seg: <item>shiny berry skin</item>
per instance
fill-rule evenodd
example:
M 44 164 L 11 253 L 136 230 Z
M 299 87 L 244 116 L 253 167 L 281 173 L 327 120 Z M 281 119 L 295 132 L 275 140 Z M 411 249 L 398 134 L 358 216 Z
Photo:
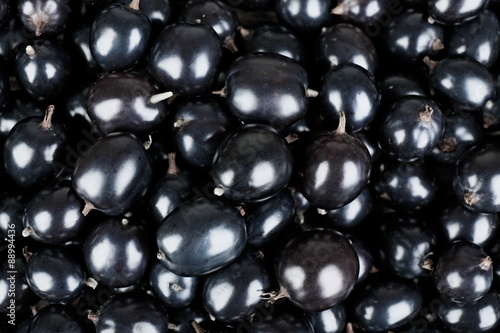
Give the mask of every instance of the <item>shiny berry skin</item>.
M 32 291 L 41 298 L 50 302 L 63 303 L 69 303 L 81 294 L 85 285 L 86 273 L 84 268 L 77 257 L 74 256 L 70 249 L 48 247 L 44 247 L 36 251 L 29 259 L 25 269 L 26 279 Z
M 495 82 L 492 75 L 487 68 L 475 60 L 466 56 L 451 56 L 435 62 L 427 58 L 423 58 L 430 68 L 429 82 L 430 90 L 434 100 L 439 103 L 447 103 L 463 110 L 468 111 L 473 111 L 479 109 L 485 105 L 487 101 L 493 98 L 496 93 L 495 86 Z
M 249 31 L 249 34 L 243 36 L 243 51 L 246 53 L 264 52 L 281 54 L 281 55 L 286 56 L 302 64 L 305 60 L 305 52 L 304 48 L 297 37 L 292 31 L 285 27 L 280 25 L 272 25 L 263 25 Z
M 374 164 L 370 185 L 374 191 L 375 196 L 386 206 L 401 212 L 415 212 L 429 206 L 435 198 L 438 183 L 434 174 L 428 163 L 424 160 L 420 160 L 413 162 L 399 162 L 386 157 L 378 159 Z
M 148 188 L 152 174 L 152 161 L 140 140 L 132 134 L 123 132 L 109 134 L 98 141 L 91 147 L 77 161 L 72 176 L 73 187 L 80 198 L 86 201 L 85 215 L 94 208 L 110 215 L 119 215 L 124 213 L 143 196 Z
M 473 211 L 465 207 L 454 197 L 451 197 L 445 204 L 438 217 L 436 225 L 442 242 L 449 243 L 460 240 L 468 241 L 482 247 L 486 246 L 489 242 L 493 240 L 497 232 L 497 227 L 499 220 L 497 214 L 485 214 Z
M 354 313 L 353 322 L 360 326 L 362 329 L 371 332 L 384 332 L 395 329 L 409 322 L 412 318 L 416 316 L 420 310 L 423 302 L 423 298 L 417 286 L 411 281 L 392 278 L 383 278 L 376 275 L 358 290 L 354 302 L 353 309 Z
M 141 332 L 158 333 L 167 332 L 168 328 L 168 313 L 157 299 L 143 291 L 135 291 L 116 295 L 109 299 L 99 310 L 95 329 L 96 333 L 130 333 Z
M 465 304 L 459 304 L 451 302 L 441 302 L 436 306 L 435 313 L 442 326 L 449 332 L 455 333 L 456 332 L 495 332 L 498 328 L 500 324 L 500 297 L 498 293 L 492 290 L 483 297 L 477 301 Z
M 156 234 L 156 239 L 159 250 L 158 257 L 163 265 L 175 274 L 183 276 L 202 276 L 217 270 L 227 265 L 238 257 L 244 249 L 246 242 L 246 228 L 244 220 L 239 211 L 233 206 L 227 202 L 218 200 L 208 200 L 204 198 L 197 198 L 193 201 L 178 207 L 167 216 L 160 225 Z
M 53 304 L 49 304 L 37 313 L 29 326 L 28 332 L 50 333 L 57 332 L 89 333 L 89 330 L 82 317 L 79 316 L 71 305 Z
M 312 313 L 310 312 L 305 314 L 307 318 L 313 327 L 315 333 L 341 333 L 344 329 L 347 321 L 346 314 L 345 306 L 341 303 L 331 308 L 321 312 Z
M 264 301 L 261 297 L 262 291 L 270 289 L 272 281 L 270 271 L 266 268 L 263 258 L 257 253 L 250 250 L 243 252 L 238 258 L 227 266 L 219 270 L 208 275 L 203 284 L 202 297 L 202 301 L 209 314 L 218 320 L 225 322 L 234 322 L 253 314 L 257 310 L 263 306 Z
M 88 234 L 83 247 L 84 259 L 88 271 L 97 282 L 109 287 L 115 287 L 117 288 L 130 286 L 138 282 L 145 273 L 149 262 L 150 248 L 146 241 L 145 233 L 142 227 L 136 222 L 114 217 L 116 218 L 108 218 L 98 223 Z
M 356 282 L 358 276 L 359 264 L 356 252 L 346 237 L 332 229 L 322 229 L 318 228 L 301 231 L 291 238 L 279 251 L 275 259 L 275 269 L 282 293 L 297 307 L 307 312 L 320 312 L 332 307 L 341 302 L 350 294 Z
M 56 122 L 52 122 L 52 115 L 54 111 L 54 106 L 50 105 L 47 110 L 44 118 L 38 117 L 29 117 L 17 123 L 11 130 L 5 141 L 3 153 L 4 163 L 6 172 L 19 186 L 26 187 L 30 187 L 39 186 L 47 182 L 56 178 L 60 169 L 61 161 L 60 161 L 64 148 L 68 145 L 66 129 L 62 124 Z
M 462 54 L 473 58 L 486 67 L 490 68 L 496 60 L 500 51 L 499 43 L 500 41 L 500 23 L 494 12 L 490 10 L 484 10 L 475 18 L 460 25 L 454 26 L 446 43 L 446 49 L 448 54 L 453 55 L 458 55 Z M 472 34 L 475 38 L 469 38 Z
M 166 102 L 162 100 L 155 100 L 156 96 L 161 96 L 151 81 L 144 76 L 133 73 L 111 73 L 102 76 L 90 86 L 86 100 L 87 111 L 89 116 L 101 131 L 105 134 L 113 132 L 129 132 L 139 136 L 142 135 L 148 135 L 157 130 L 166 118 L 167 110 Z
M 452 0 L 428 0 L 428 11 L 430 16 L 438 23 L 446 25 L 452 25 L 461 24 L 475 17 L 488 6 L 489 0 L 478 0 L 473 3 L 467 0 L 460 0 L 456 1 Z
M 419 220 L 404 217 L 400 217 L 396 216 L 387 216 L 388 221 L 381 226 L 382 239 L 381 244 L 381 248 L 384 253 L 384 258 L 390 271 L 394 272 L 398 276 L 405 279 L 413 279 L 428 275 L 430 272 L 431 256 L 437 249 L 437 240 L 435 234 L 426 224 Z
M 89 43 L 90 49 L 95 60 L 100 67 L 106 71 L 121 71 L 133 68 L 141 59 L 146 53 L 148 48 L 151 34 L 151 25 L 149 20 L 143 12 L 133 6 L 119 3 L 113 3 L 105 8 L 95 16 L 90 32 Z
M 155 261 L 149 273 L 149 283 L 156 297 L 166 306 L 172 308 L 180 308 L 185 307 L 192 303 L 197 293 L 199 282 L 199 277 L 186 277 L 180 276 L 170 271 L 159 261 Z
M 210 174 L 215 183 L 216 188 L 214 192 L 217 195 L 222 195 L 229 200 L 237 202 L 257 202 L 272 197 L 285 188 L 292 174 L 293 158 L 290 150 L 284 138 L 272 128 L 266 125 L 254 124 L 244 125 L 229 134 L 219 146 L 213 161 Z
M 417 96 L 409 96 L 399 100 L 388 110 L 382 113 L 377 121 L 378 125 L 377 134 L 379 145 L 383 151 L 392 157 L 400 161 L 407 162 L 414 161 L 423 157 L 427 154 L 436 146 L 444 131 L 445 124 L 443 115 L 437 104 L 429 98 Z
M 167 89 L 176 94 L 193 96 L 207 93 L 211 88 L 219 72 L 219 68 L 222 58 L 222 46 L 218 36 L 214 30 L 206 25 L 183 22 L 169 24 L 158 36 L 149 53 L 149 64 L 153 77 Z
M 443 166 L 454 166 L 460 157 L 470 149 L 475 146 L 481 144 L 483 141 L 483 133 L 481 128 L 477 122 L 472 117 L 469 113 L 461 112 L 451 113 L 445 117 L 445 128 L 443 134 L 434 148 L 429 155 L 432 159 L 434 161 Z
M 370 124 L 375 117 L 380 104 L 380 93 L 375 80 L 372 74 L 360 66 L 353 64 L 344 64 L 335 67 L 326 72 L 322 79 L 322 84 L 319 96 L 318 96 L 323 106 L 326 118 L 330 120 L 331 128 L 334 129 L 338 123 L 340 110 L 344 112 L 346 116 L 346 131 L 350 133 L 359 131 Z
M 500 211 L 500 190 L 496 184 L 498 178 L 500 173 L 500 168 L 497 167 L 500 154 L 500 146 L 491 143 L 477 146 L 462 155 L 458 161 L 453 176 L 453 190 L 459 200 L 464 206 L 477 212 L 486 213 L 496 213 Z
M 245 219 L 247 227 L 247 246 L 253 247 L 259 249 L 266 245 L 274 245 L 274 241 L 277 237 L 291 226 L 295 217 L 296 207 L 295 199 L 288 189 L 285 189 L 270 199 L 245 207 Z
M 275 0 L 275 12 L 278 20 L 289 26 L 298 33 L 305 34 L 316 32 L 328 23 L 330 19 L 331 0 Z
M 475 244 L 465 241 L 456 241 L 444 249 L 440 254 L 435 265 L 432 275 L 435 286 L 440 294 L 447 299 L 457 303 L 467 303 L 476 301 L 485 295 L 489 290 L 492 284 L 493 278 L 493 268 L 491 259 L 482 248 Z
M 371 157 L 366 147 L 360 140 L 345 132 L 345 117 L 342 112 L 339 129 L 331 133 L 321 133 L 305 150 L 305 162 L 300 175 L 300 184 L 302 193 L 313 205 L 326 210 L 338 209 L 355 199 L 362 191 L 368 182 L 371 170 Z
M 24 90 L 32 97 L 37 100 L 55 101 L 63 95 L 71 85 L 72 63 L 68 53 L 55 40 L 47 39 L 38 39 L 32 41 L 29 45 L 19 51 L 16 57 L 16 67 L 19 83 Z
M 315 59 L 317 64 L 323 70 L 346 63 L 354 63 L 373 73 L 377 70 L 379 61 L 377 50 L 371 40 L 361 29 L 354 25 L 347 23 L 338 23 L 323 29 L 319 35 L 316 47 Z
M 237 13 L 232 7 L 221 1 L 217 0 L 196 1 L 188 1 L 180 7 L 179 20 L 191 23 L 205 24 L 211 27 L 218 35 L 222 45 L 231 51 L 236 52 L 237 50 L 234 40 L 236 35 L 236 29 L 239 23 Z
M 19 0 L 17 2 L 20 19 L 29 32 L 34 33 L 37 37 L 42 35 L 46 36 L 59 34 L 65 30 L 71 16 L 74 6 L 70 0 Z
M 307 92 L 308 84 L 307 73 L 303 67 L 289 58 L 278 54 L 262 53 L 256 53 L 238 58 L 232 63 L 227 73 L 225 87 L 223 91 L 230 109 L 235 116 L 245 123 L 263 123 L 280 130 L 296 122 L 305 115 L 308 104 Z
M 172 110 L 172 132 L 176 147 L 180 157 L 192 167 L 199 169 L 209 169 L 211 165 L 218 146 L 229 132 L 237 127 L 237 122 L 224 105 L 214 100 L 205 98 L 191 98 L 188 100 L 184 100 L 175 105 L 174 110 Z
M 411 65 L 420 64 L 424 56 L 435 54 L 443 48 L 444 34 L 442 27 L 437 24 L 432 24 L 428 22 L 426 13 L 414 10 L 406 10 L 393 18 L 384 33 L 384 40 L 386 48 L 391 56 L 397 59 L 404 65 Z
M 84 205 L 83 201 L 74 192 L 70 182 L 64 182 L 59 184 L 48 186 L 36 193 L 27 205 L 24 211 L 23 218 L 23 224 L 25 228 L 24 235 L 25 233 L 37 241 L 42 243 L 57 244 L 65 242 L 75 237 L 85 223 L 85 219 L 81 211 Z

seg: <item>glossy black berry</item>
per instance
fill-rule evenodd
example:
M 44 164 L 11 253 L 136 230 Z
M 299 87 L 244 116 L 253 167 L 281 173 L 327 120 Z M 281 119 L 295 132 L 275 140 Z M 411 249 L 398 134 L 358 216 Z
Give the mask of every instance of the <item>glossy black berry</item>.
M 421 293 L 413 282 L 409 281 L 391 278 L 383 278 L 376 276 L 370 280 L 361 288 L 356 292 L 358 293 L 353 305 L 354 316 L 353 321 L 363 329 L 372 332 L 382 332 L 395 329 L 407 323 L 418 314 L 421 308 L 423 301 Z
M 303 1 L 297 0 L 277 0 L 275 3 L 275 12 L 278 19 L 289 26 L 297 32 L 303 34 L 309 34 L 318 31 L 330 21 L 330 11 L 332 4 L 331 0 L 307 0 Z
M 86 239 L 83 249 L 85 263 L 89 273 L 97 282 L 109 287 L 125 287 L 130 286 L 138 282 L 145 273 L 148 265 L 150 251 L 150 247 L 146 242 L 144 230 L 137 222 L 119 218 L 109 218 L 100 222 L 91 230 Z
M 222 58 L 222 47 L 217 34 L 212 28 L 202 24 L 193 24 L 185 22 L 169 24 L 160 34 L 151 48 L 149 55 L 149 65 L 151 69 L 151 73 L 155 78 L 159 82 L 167 89 L 177 94 L 184 95 L 199 95 L 208 92 L 211 88 L 219 72 L 219 68 Z
M 167 106 L 165 101 L 172 93 L 163 94 L 159 93 L 151 81 L 144 76 L 132 73 L 110 73 L 102 76 L 90 86 L 86 100 L 87 111 L 89 116 L 101 131 L 105 134 L 113 132 L 129 132 L 139 136 L 142 135 L 147 135 L 158 129 L 165 119 L 167 114 Z
M 290 227 L 294 220 L 296 210 L 295 206 L 296 202 L 289 190 L 285 189 L 275 196 L 265 201 L 261 202 L 245 207 L 245 219 L 247 227 L 247 245 L 259 249 L 265 245 L 272 245 L 274 240 L 283 232 Z
M 199 281 L 199 277 L 186 277 L 180 276 L 170 271 L 160 262 L 156 261 L 153 265 L 149 273 L 149 282 L 155 296 L 166 306 L 172 308 L 180 308 L 188 306 L 194 300 L 198 290 Z
M 302 231 L 291 238 L 280 250 L 275 260 L 275 269 L 280 287 L 279 297 L 286 297 L 295 305 L 302 310 L 310 312 L 320 312 L 332 307 L 341 302 L 350 294 L 358 278 L 359 264 L 356 252 L 346 237 L 332 229 L 325 229 L 317 228 Z
M 456 241 L 444 249 L 440 254 L 438 258 L 432 275 L 435 286 L 440 294 L 451 301 L 458 303 L 467 303 L 476 301 L 485 295 L 489 290 L 492 284 L 493 278 L 493 270 L 492 261 L 485 251 L 477 245 L 466 241 Z
M 149 20 L 145 14 L 139 10 L 139 1 L 135 0 L 128 5 L 119 3 L 111 4 L 96 15 L 91 28 L 89 41 L 90 49 L 94 58 L 98 65 L 106 71 L 119 71 L 129 69 L 135 66 L 146 53 L 148 48 L 151 34 L 151 25 Z
M 79 316 L 71 305 L 53 304 L 49 304 L 38 312 L 31 322 L 29 326 L 28 332 L 37 332 L 44 333 L 63 332 L 86 333 L 89 332 L 88 328 L 82 317 Z
M 429 23 L 426 13 L 414 10 L 406 10 L 393 18 L 384 33 L 384 40 L 386 48 L 391 55 L 405 65 L 411 65 L 420 64 L 424 56 L 432 55 L 443 49 L 444 33 L 442 27 L 438 24 L 433 24 Z
M 475 147 L 461 156 L 457 163 L 453 177 L 453 189 L 458 199 L 464 206 L 477 212 L 486 213 L 496 213 L 500 211 L 500 189 L 496 186 L 500 170 L 496 166 L 496 162 L 500 155 L 500 148 L 494 144 L 487 144 Z
M 300 177 L 300 182 L 302 193 L 313 205 L 326 210 L 336 209 L 346 205 L 357 197 L 368 183 L 371 169 L 371 158 L 367 149 L 362 142 L 353 136 L 345 132 L 345 116 L 341 113 L 339 126 L 336 131 L 319 135 L 307 148 L 305 152 L 305 162 Z
M 80 198 L 86 202 L 84 215 L 94 208 L 110 215 L 119 215 L 124 213 L 144 195 L 150 183 L 152 172 L 152 163 L 150 157 L 139 139 L 132 134 L 123 132 L 109 134 L 98 141 L 83 155 L 77 160 L 72 176 L 73 187 Z
M 27 205 L 24 211 L 23 218 L 23 222 L 24 228 L 23 235 L 31 237 L 39 242 L 45 243 L 56 244 L 65 242 L 75 237 L 79 232 L 85 221 L 82 211 L 84 203 L 76 194 L 73 189 L 70 182 L 64 182 L 60 184 L 48 186 L 36 193 Z
M 235 52 L 238 50 L 234 41 L 236 34 L 236 29 L 239 23 L 237 14 L 234 9 L 222 1 L 216 0 L 201 1 L 193 0 L 185 3 L 181 8 L 179 14 L 179 20 L 191 23 L 205 24 L 211 27 L 218 35 L 222 45 L 231 51 Z
M 156 235 L 156 239 L 159 250 L 158 257 L 165 266 L 174 273 L 183 276 L 197 276 L 204 275 L 226 266 L 241 254 L 246 244 L 246 229 L 244 220 L 239 211 L 234 206 L 224 201 L 198 198 L 193 201 L 177 208 L 168 215 L 159 227 Z
M 473 211 L 465 207 L 454 196 L 448 200 L 443 208 L 440 212 L 437 221 L 437 227 L 442 240 L 447 243 L 451 243 L 455 241 L 462 240 L 472 242 L 479 246 L 484 247 L 493 239 L 497 232 L 498 218 L 497 214 L 485 214 Z
M 142 291 L 138 291 L 115 295 L 100 308 L 97 315 L 95 329 L 96 333 L 133 333 L 142 331 L 144 332 L 157 333 L 166 332 L 168 329 L 168 314 L 159 301 L 154 297 Z
M 335 67 L 326 72 L 322 79 L 322 86 L 318 97 L 323 106 L 323 111 L 326 117 L 330 122 L 332 130 L 337 127 L 340 111 L 344 111 L 346 118 L 346 131 L 351 133 L 359 131 L 370 124 L 375 117 L 379 107 L 380 101 L 380 94 L 375 79 L 372 74 L 360 66 L 353 64 L 344 64 Z
M 227 73 L 225 87 L 223 91 L 230 109 L 235 116 L 245 123 L 264 123 L 280 130 L 296 122 L 305 115 L 308 104 L 308 82 L 307 73 L 301 65 L 287 57 L 278 54 L 264 53 L 256 53 L 238 58 L 232 63 Z
M 429 165 L 423 160 L 412 162 L 400 162 L 385 158 L 381 158 L 374 163 L 370 185 L 374 189 L 375 196 L 385 205 L 393 209 L 404 212 L 421 210 L 432 203 L 435 197 L 437 189 L 437 180 Z
M 29 117 L 17 123 L 12 129 L 6 139 L 3 153 L 5 169 L 8 175 L 18 184 L 23 187 L 31 187 L 40 185 L 53 179 L 57 176 L 60 170 L 59 165 L 63 150 L 68 143 L 66 131 L 65 127 L 61 124 L 52 121 L 52 117 L 54 110 L 54 106 L 52 105 L 47 108 L 46 113 L 44 118 L 38 117 Z
M 474 120 L 470 114 L 463 112 L 459 112 L 455 113 L 451 113 L 445 117 L 445 127 L 443 134 L 429 156 L 436 162 L 441 165 L 451 166 L 455 165 L 459 158 L 466 152 L 473 147 L 482 143 L 483 141 L 483 133 L 479 124 Z
M 70 20 L 73 8 L 71 1 L 67 0 L 17 0 L 18 8 L 18 15 L 25 27 L 36 36 L 47 35 L 53 35 L 58 34 L 64 31 Z
M 193 98 L 177 103 L 172 113 L 172 133 L 175 141 L 175 145 L 180 156 L 186 162 L 193 167 L 201 169 L 208 169 L 211 165 L 217 148 L 227 134 L 237 126 L 237 122 L 232 116 L 224 105 L 219 103 L 215 100 L 203 98 Z
M 487 7 L 489 0 L 478 0 L 473 3 L 466 0 L 460 0 L 456 1 L 450 0 L 428 0 L 428 10 L 429 14 L 437 23 L 449 25 L 461 24 L 475 17 L 483 10 Z
M 26 279 L 32 291 L 41 298 L 50 302 L 65 303 L 69 303 L 81 294 L 85 285 L 86 273 L 84 268 L 77 257 L 72 254 L 69 249 L 45 247 L 36 251 L 29 259 L 25 269 Z
M 431 94 L 436 101 L 442 103 L 447 103 L 461 109 L 468 111 L 476 110 L 484 106 L 486 102 L 494 97 L 496 93 L 495 84 L 493 77 L 486 67 L 475 60 L 466 56 L 451 56 L 435 62 L 426 57 L 424 60 L 430 68 L 429 83 Z
M 338 23 L 323 29 L 319 35 L 316 48 L 315 59 L 319 66 L 324 70 L 346 63 L 354 63 L 374 74 L 378 66 L 378 53 L 372 41 L 361 29 L 354 25 L 347 23 Z
M 243 51 L 246 53 L 254 53 L 259 52 L 276 53 L 290 58 L 300 63 L 304 63 L 305 59 L 305 51 L 300 41 L 294 33 L 286 27 L 279 25 L 263 25 L 249 31 L 247 35 L 243 35 Z
M 391 108 L 385 112 L 382 112 L 378 120 L 378 125 L 377 134 L 379 145 L 384 152 L 396 159 L 406 162 L 414 161 L 421 158 L 430 152 L 437 144 L 443 133 L 445 124 L 443 115 L 437 104 L 429 98 L 417 96 L 408 96 L 393 104 Z
M 459 304 L 451 302 L 440 302 L 436 308 L 435 313 L 442 326 L 449 332 L 494 332 L 500 326 L 500 298 L 497 292 L 491 291 L 477 301 L 465 304 Z
M 263 291 L 269 289 L 271 285 L 271 274 L 265 265 L 262 257 L 257 253 L 249 250 L 242 253 L 237 259 L 227 266 L 207 276 L 203 284 L 202 297 L 203 303 L 209 314 L 218 320 L 226 322 L 233 322 L 253 314 L 259 306 L 263 306 L 264 300 L 260 297 Z
M 60 46 L 55 40 L 47 39 L 38 39 L 31 42 L 24 48 L 20 50 L 16 57 L 16 67 L 18 79 L 21 86 L 29 95 L 38 100 L 43 100 L 54 101 L 65 93 L 71 84 L 71 68 L 72 64 L 69 56 L 65 49 Z
M 251 124 L 243 126 L 227 135 L 218 148 L 212 165 L 210 174 L 215 183 L 216 188 L 214 193 L 236 202 L 255 202 L 267 199 L 275 195 L 287 185 L 292 173 L 293 157 L 285 139 L 271 127 L 264 125 Z
M 453 55 L 466 55 L 473 58 L 488 68 L 492 66 L 496 60 L 500 50 L 499 46 L 500 36 L 500 23 L 494 12 L 490 10 L 484 10 L 475 18 L 460 25 L 454 26 L 446 43 L 446 49 L 448 54 Z

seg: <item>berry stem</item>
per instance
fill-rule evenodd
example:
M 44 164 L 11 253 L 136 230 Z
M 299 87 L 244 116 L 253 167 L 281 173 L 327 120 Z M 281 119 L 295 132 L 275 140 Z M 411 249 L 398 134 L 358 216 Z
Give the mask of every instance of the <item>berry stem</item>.
M 173 93 L 169 91 L 170 92 L 166 92 L 153 95 L 150 97 L 149 101 L 151 104 L 155 104 L 168 99 L 173 96 Z
M 336 15 L 342 15 L 346 14 L 347 10 L 347 6 L 342 2 L 335 7 L 331 10 L 331 14 Z
M 44 118 L 41 124 L 41 127 L 46 130 L 51 128 L 52 126 L 52 119 L 55 107 L 53 106 L 55 105 L 49 105 L 46 110 Z
M 213 95 L 219 95 L 221 97 L 225 98 L 227 96 L 226 93 L 226 89 L 225 87 L 219 90 L 215 91 L 212 92 Z
M 346 117 L 344 111 L 340 111 L 339 114 L 339 123 L 337 129 L 335 130 L 336 134 L 342 134 L 346 133 Z
M 172 152 L 167 155 L 168 161 L 168 165 L 167 174 L 170 175 L 176 175 L 180 173 L 180 170 L 176 162 L 176 153 L 174 152 Z
M 223 47 L 230 51 L 231 53 L 235 53 L 238 52 L 238 49 L 233 38 L 229 38 L 224 44 Z
M 444 49 L 445 47 L 441 39 L 440 38 L 436 38 L 433 42 L 431 46 L 431 50 L 435 52 L 439 51 Z
M 419 113 L 420 120 L 427 123 L 431 121 L 432 119 L 432 115 L 434 112 L 433 108 L 431 106 L 427 105 L 425 105 L 425 109 Z
M 27 228 L 23 229 L 22 234 L 23 237 L 29 237 L 32 233 L 33 235 L 33 231 L 31 227 L 25 227 Z
M 487 257 L 482 259 L 480 263 L 480 268 L 484 270 L 488 270 L 491 266 L 493 263 L 490 257 L 489 256 Z
M 193 328 L 195 332 L 196 333 L 206 333 L 206 332 L 194 319 L 192 322 L 191 320 L 191 325 Z
M 86 201 L 85 204 L 84 209 L 83 207 L 82 214 L 85 216 L 87 216 L 90 212 L 91 211 L 95 209 L 94 205 L 91 203 Z
M 27 55 L 31 57 L 35 55 L 35 51 L 33 47 L 31 45 L 27 45 L 29 46 L 26 46 L 25 51 Z
M 437 62 L 432 60 L 427 56 L 426 55 L 423 59 L 423 61 L 428 67 L 431 71 L 434 69 L 437 63 Z
M 260 297 L 260 298 L 269 301 L 267 302 L 272 304 L 274 303 L 278 300 L 282 298 L 286 298 L 290 296 L 288 294 L 283 287 L 281 287 L 278 291 L 274 291 L 261 294 Z
M 130 8 L 135 10 L 139 10 L 139 8 L 140 0 L 132 0 L 129 4 L 129 6 Z

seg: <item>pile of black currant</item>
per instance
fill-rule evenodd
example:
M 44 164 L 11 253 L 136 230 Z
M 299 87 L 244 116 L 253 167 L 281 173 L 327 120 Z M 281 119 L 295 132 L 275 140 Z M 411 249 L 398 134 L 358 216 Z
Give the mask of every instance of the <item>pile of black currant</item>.
M 0 333 L 187 333 L 326 333 L 393 332 L 397 333 L 500 332 L 500 170 L 500 0 L 0 0 Z

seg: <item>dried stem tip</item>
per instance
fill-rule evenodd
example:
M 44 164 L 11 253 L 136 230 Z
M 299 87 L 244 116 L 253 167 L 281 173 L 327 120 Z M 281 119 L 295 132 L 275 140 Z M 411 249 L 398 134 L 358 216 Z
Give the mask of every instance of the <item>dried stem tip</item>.
M 423 59 L 423 61 L 428 67 L 431 71 L 433 70 L 437 63 L 437 62 L 432 60 L 427 56 L 426 55 Z
M 427 105 L 425 105 L 425 109 L 419 113 L 420 120 L 427 123 L 431 121 L 432 119 L 432 115 L 434 112 L 433 108 L 431 106 Z
M 50 129 L 52 126 L 52 119 L 55 107 L 53 106 L 55 105 L 49 105 L 46 110 L 44 118 L 40 126 L 44 129 Z
M 339 116 L 339 124 L 336 130 L 336 134 L 342 134 L 346 133 L 346 117 L 344 111 L 340 111 Z
M 25 51 L 28 56 L 33 56 L 35 55 L 35 51 L 33 47 L 31 45 L 27 45 L 29 46 L 26 46 Z
M 149 101 L 151 104 L 155 104 L 162 101 L 166 100 L 174 95 L 173 94 L 172 92 L 163 92 L 165 93 L 161 93 L 153 95 L 150 97 Z
M 168 159 L 168 167 L 167 174 L 171 175 L 175 175 L 180 173 L 180 170 L 176 163 L 176 153 L 174 152 L 172 152 L 167 155 Z
M 90 212 L 91 211 L 96 208 L 94 206 L 94 205 L 89 202 L 85 202 L 85 205 L 82 211 L 82 214 L 85 216 L 87 216 Z
M 274 291 L 261 294 L 260 297 L 260 298 L 269 301 L 267 302 L 272 304 L 278 300 L 282 298 L 286 298 L 289 297 L 288 293 L 281 287 L 278 291 Z
M 490 257 L 489 256 L 487 257 L 482 259 L 480 263 L 480 265 L 481 269 L 488 270 L 491 266 L 493 263 Z
M 129 4 L 129 6 L 130 8 L 135 10 L 139 10 L 139 8 L 140 0 L 132 0 Z

